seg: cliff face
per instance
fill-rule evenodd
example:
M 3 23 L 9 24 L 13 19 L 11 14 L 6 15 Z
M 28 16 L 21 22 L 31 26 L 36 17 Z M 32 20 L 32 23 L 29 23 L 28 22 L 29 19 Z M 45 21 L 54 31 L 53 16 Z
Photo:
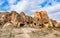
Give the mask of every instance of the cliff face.
M 46 11 L 43 11 L 39 12 L 35 12 L 34 14 L 34 18 L 37 18 L 34 20 L 36 20 L 42 24 L 47 27 L 49 26 L 53 26 L 52 23 L 49 18 Z
M 29 16 L 24 13 L 25 12 L 17 13 L 16 11 L 12 11 L 9 13 L 10 12 L 6 12 L 0 13 L 0 38 L 60 38 L 60 23 L 56 21 L 49 18 L 46 11 L 34 12 L 34 17 Z
M 23 27 L 24 26 L 27 24 L 29 26 L 33 27 L 37 27 L 38 25 L 38 27 L 42 26 L 46 27 L 51 26 L 51 27 L 56 26 L 58 26 L 58 24 L 53 22 L 53 20 L 50 20 L 48 16 L 46 11 L 35 12 L 34 15 L 34 17 L 28 16 L 23 13 L 25 12 L 21 12 L 19 15 L 16 11 L 11 11 L 10 13 L 6 12 L 2 13 L 0 13 L 0 26 L 2 26 L 6 23 L 9 22 L 13 24 L 13 25 L 17 27 L 21 26 L 21 23 Z M 33 25 L 30 25 L 31 24 Z

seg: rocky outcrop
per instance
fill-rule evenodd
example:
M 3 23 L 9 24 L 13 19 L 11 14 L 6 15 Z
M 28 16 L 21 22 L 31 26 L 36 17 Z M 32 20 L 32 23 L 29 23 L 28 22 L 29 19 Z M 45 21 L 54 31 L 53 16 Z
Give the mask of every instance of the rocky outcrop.
M 23 12 L 20 13 L 20 14 L 15 11 L 11 11 L 10 13 L 8 12 L 0 13 L 0 27 L 2 24 L 2 26 L 6 23 L 8 22 L 11 23 L 16 27 L 22 27 L 26 25 L 27 26 L 35 27 L 40 28 L 40 26 L 45 27 L 50 27 L 51 26 L 52 27 L 60 25 L 59 24 L 54 22 L 53 20 L 49 19 L 49 18 L 46 11 L 34 12 L 34 17 L 29 16 L 27 15 Z
M 4 13 L 0 13 L 0 24 L 1 28 L 7 21 L 8 23 L 8 19 L 7 19 L 9 12 L 2 12 Z
M 29 16 L 27 15 L 23 12 L 20 13 L 20 14 L 15 11 L 13 11 L 9 12 L 11 13 L 7 12 L 0 13 L 0 38 L 60 38 L 60 22 L 58 22 L 49 18 L 46 11 L 34 12 L 34 17 Z M 54 28 L 51 28 L 52 27 Z
M 10 20 L 10 22 L 14 23 L 15 25 L 17 21 L 18 23 L 18 13 L 14 11 L 13 11 L 9 14 Z
M 39 12 L 35 12 L 34 15 L 34 22 L 37 23 L 41 23 L 42 18 L 41 20 L 41 14 Z
M 34 14 L 34 18 L 40 19 L 41 21 L 41 14 L 39 12 L 35 12 Z
M 2 29 L 6 29 L 11 31 L 14 27 L 14 24 L 8 22 L 6 23 L 5 23 L 3 27 L 2 28 Z
M 52 20 L 51 18 L 52 23 L 54 27 L 60 28 L 60 22 L 55 21 L 57 20 Z
M 33 22 L 33 18 L 30 16 L 25 15 L 24 12 L 21 12 L 20 15 L 22 18 L 24 22 L 28 22 L 29 23 Z
M 42 22 L 49 22 L 49 18 L 46 11 L 40 11 L 42 12 L 38 12 L 40 13 Z
M 20 22 L 23 22 L 23 19 L 21 15 L 20 15 L 15 11 L 11 11 L 11 13 L 9 13 L 9 21 L 15 25 L 16 27 L 20 25 Z
M 55 24 L 55 27 L 60 28 L 60 22 L 59 22 Z
M 36 12 L 34 13 L 34 17 L 38 24 L 39 23 L 40 23 L 47 27 L 50 26 L 52 26 L 52 23 L 49 18 L 46 11 L 42 11 L 40 12 Z

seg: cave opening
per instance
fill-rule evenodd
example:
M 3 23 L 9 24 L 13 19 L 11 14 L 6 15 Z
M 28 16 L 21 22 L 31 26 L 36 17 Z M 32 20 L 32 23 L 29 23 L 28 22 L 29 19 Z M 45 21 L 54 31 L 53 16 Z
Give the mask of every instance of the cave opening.
M 36 25 L 36 23 L 33 24 Z
M 22 27 L 26 24 L 20 24 L 20 27 Z

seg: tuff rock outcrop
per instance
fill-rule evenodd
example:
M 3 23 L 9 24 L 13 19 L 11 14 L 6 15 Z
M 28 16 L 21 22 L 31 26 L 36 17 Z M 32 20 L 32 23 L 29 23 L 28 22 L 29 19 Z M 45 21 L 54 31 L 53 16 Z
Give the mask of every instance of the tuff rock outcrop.
M 11 11 L 10 13 L 8 12 L 0 13 L 0 26 L 3 26 L 5 23 L 9 22 L 13 24 L 14 24 L 15 27 L 18 27 L 28 25 L 26 26 L 36 27 L 38 28 L 39 27 L 41 26 L 42 27 L 52 27 L 57 26 L 60 25 L 55 22 L 53 21 L 55 20 L 51 20 L 48 16 L 46 11 L 42 11 L 38 12 L 39 11 L 35 12 L 34 13 L 34 17 L 32 17 L 27 15 L 23 12 L 20 13 L 20 14 L 15 11 Z M 38 27 L 37 27 L 37 26 L 38 26 Z
M 0 15 L 0 38 L 60 38 L 60 22 L 58 22 L 49 18 L 48 15 L 46 11 L 42 11 L 38 12 L 39 11 L 34 12 L 34 17 L 29 16 L 24 13 L 25 12 L 17 13 L 16 11 L 13 11 L 9 12 L 1 12 Z
M 47 27 L 49 26 L 53 26 L 52 23 L 49 18 L 46 11 L 42 11 L 40 12 L 36 12 L 34 13 L 34 17 L 38 24 L 39 23 L 40 23 Z

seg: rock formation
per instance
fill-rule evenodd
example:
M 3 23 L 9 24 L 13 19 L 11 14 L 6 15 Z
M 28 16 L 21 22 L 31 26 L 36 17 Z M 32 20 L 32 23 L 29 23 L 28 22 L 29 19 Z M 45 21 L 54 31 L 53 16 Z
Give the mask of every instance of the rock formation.
M 29 16 L 24 13 L 25 12 L 17 13 L 16 11 L 13 11 L 9 12 L 1 12 L 0 15 L 0 38 L 60 38 L 60 22 L 58 22 L 49 18 L 46 11 L 42 11 L 38 12 L 39 11 L 35 12 L 34 13 L 34 17 Z M 52 27 L 52 28 L 51 29 L 51 27 Z
M 34 19 L 35 17 L 38 22 L 36 23 L 40 23 L 47 27 L 50 26 L 52 26 L 52 23 L 49 18 L 46 11 L 43 11 L 39 12 L 35 12 L 34 15 Z
M 37 27 L 37 28 L 41 26 L 45 27 L 49 27 L 49 26 L 53 27 L 56 26 L 56 28 L 59 24 L 60 23 L 55 23 L 53 20 L 49 19 L 49 18 L 46 11 L 42 11 L 38 12 L 39 11 L 35 12 L 34 13 L 34 17 L 29 16 L 24 14 L 24 12 L 21 12 L 20 14 L 15 11 L 11 11 L 10 13 L 8 12 L 0 13 L 0 26 L 3 26 L 4 24 L 10 22 L 8 23 L 12 23 L 15 27 L 21 27 L 25 25 L 29 26 L 30 25 L 33 27 Z
M 1 28 L 7 21 L 8 23 L 8 19 L 7 18 L 9 14 L 9 12 L 2 12 L 4 13 L 0 13 L 0 24 Z
M 29 23 L 33 22 L 33 18 L 30 16 L 25 15 L 24 12 L 21 12 L 20 15 L 23 19 L 24 22 L 29 22 Z

